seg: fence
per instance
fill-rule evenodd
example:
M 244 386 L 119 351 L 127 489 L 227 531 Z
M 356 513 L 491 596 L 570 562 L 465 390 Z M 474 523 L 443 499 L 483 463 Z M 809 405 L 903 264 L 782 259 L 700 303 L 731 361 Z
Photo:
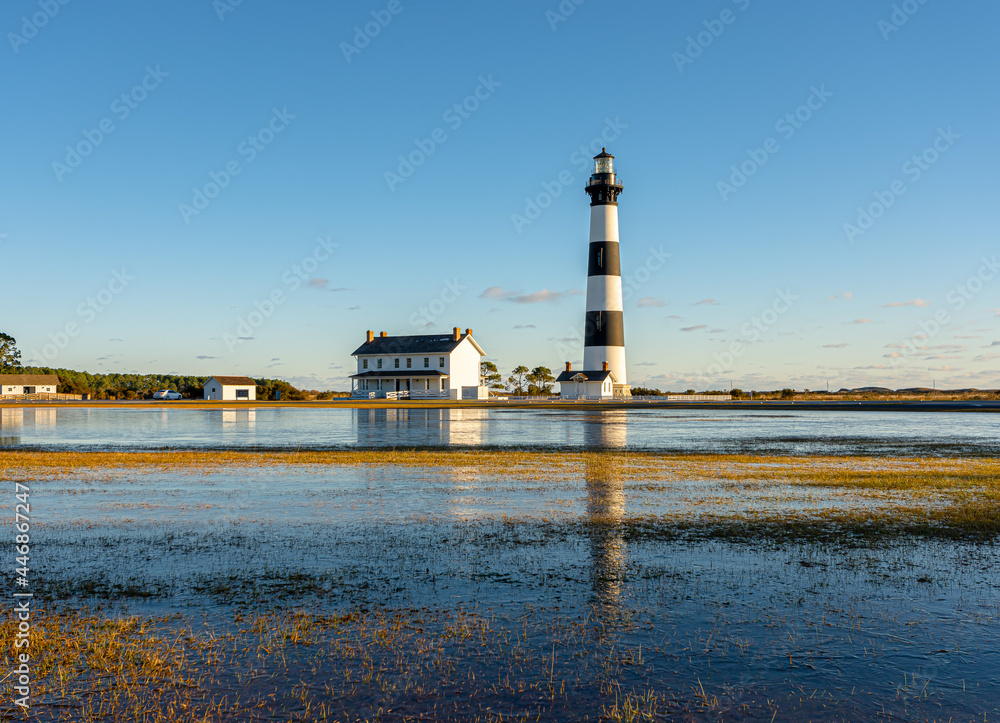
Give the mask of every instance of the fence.
M 78 394 L 40 393 L 36 394 L 0 395 L 0 401 L 74 401 L 82 399 L 82 395 Z

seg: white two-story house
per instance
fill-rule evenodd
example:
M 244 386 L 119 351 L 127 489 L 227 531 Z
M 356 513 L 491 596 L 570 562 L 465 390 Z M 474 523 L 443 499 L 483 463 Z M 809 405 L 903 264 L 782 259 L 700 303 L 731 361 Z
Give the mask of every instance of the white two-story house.
M 480 366 L 485 352 L 473 338 L 471 329 L 466 329 L 464 334 L 456 326 L 451 335 L 442 334 L 395 336 L 382 332 L 376 337 L 373 331 L 367 331 L 366 342 L 351 354 L 357 359 L 357 373 L 352 376 L 352 398 L 369 398 L 484 399 L 488 397 L 487 388 L 481 383 Z

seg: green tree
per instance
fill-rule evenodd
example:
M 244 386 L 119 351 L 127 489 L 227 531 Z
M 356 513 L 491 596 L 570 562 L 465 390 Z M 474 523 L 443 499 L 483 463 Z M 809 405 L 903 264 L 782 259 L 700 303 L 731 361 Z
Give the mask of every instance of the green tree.
M 524 394 L 526 378 L 529 373 L 529 369 L 523 365 L 519 365 L 513 369 L 510 377 L 508 377 L 507 383 L 513 393 L 520 395 Z
M 481 384 L 492 389 L 503 389 L 502 377 L 494 363 L 489 361 L 481 361 L 480 376 Z
M 784 388 L 781 392 L 781 399 L 793 399 L 796 395 L 796 390 L 788 388 Z
M 746 396 L 743 390 L 738 388 L 733 388 L 730 393 L 733 399 L 740 399 Z
M 528 394 L 545 395 L 551 393 L 555 377 L 552 375 L 551 370 L 543 366 L 538 366 L 530 371 L 526 378 L 530 383 Z
M 0 333 L 0 373 L 13 371 L 21 368 L 21 354 L 16 345 L 16 340 L 11 336 L 4 333 Z

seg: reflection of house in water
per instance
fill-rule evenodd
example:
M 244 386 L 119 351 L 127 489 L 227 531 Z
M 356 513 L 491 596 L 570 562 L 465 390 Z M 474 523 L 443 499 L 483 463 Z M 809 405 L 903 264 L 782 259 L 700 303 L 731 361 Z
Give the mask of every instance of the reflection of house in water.
M 24 423 L 24 410 L 19 408 L 2 408 L 0 411 L 0 446 L 8 446 L 20 444 L 23 425 Z
M 222 426 L 224 430 L 228 428 L 254 428 L 256 419 L 256 409 L 222 409 L 221 416 Z
M 478 445 L 482 443 L 489 410 L 480 408 L 460 409 L 387 408 L 355 409 L 357 441 L 360 446 L 381 446 L 394 445 L 417 446 Z
M 626 509 L 621 456 L 612 452 L 605 452 L 588 461 L 586 467 L 586 487 L 587 491 L 586 518 L 590 535 L 591 577 L 593 589 L 599 603 L 613 608 L 619 604 L 621 593 L 621 581 L 625 572 L 627 550 L 620 528 Z M 627 442 L 624 416 L 609 412 L 601 412 L 586 428 L 586 443 L 588 448 L 612 449 L 625 447 Z

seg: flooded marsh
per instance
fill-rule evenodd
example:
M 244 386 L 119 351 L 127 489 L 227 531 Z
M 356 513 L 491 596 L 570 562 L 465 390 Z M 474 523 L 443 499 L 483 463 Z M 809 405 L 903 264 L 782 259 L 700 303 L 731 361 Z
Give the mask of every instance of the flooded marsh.
M 30 719 L 87 721 L 364 720 L 856 720 L 990 720 L 1000 714 L 1000 575 L 996 544 L 1000 514 L 1000 461 L 991 459 L 664 454 L 612 451 L 354 449 L 292 452 L 0 452 L 0 473 L 32 489 L 35 644 L 40 660 Z M 5 689 L 3 719 L 23 719 Z

